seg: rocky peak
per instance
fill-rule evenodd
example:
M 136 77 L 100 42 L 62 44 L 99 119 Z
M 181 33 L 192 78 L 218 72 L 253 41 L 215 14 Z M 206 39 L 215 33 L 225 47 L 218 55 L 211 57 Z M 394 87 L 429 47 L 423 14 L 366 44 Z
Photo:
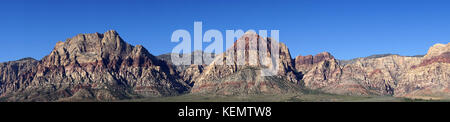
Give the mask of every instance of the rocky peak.
M 400 79 L 397 84 L 398 84 L 395 92 L 395 96 L 407 97 L 416 98 L 431 98 L 435 99 L 450 98 L 450 82 L 449 78 L 450 74 L 450 43 L 446 44 L 436 44 L 429 48 L 428 52 L 421 60 L 420 64 L 416 64 L 412 66 L 407 71 L 403 72 L 401 76 L 397 79 Z
M 172 66 L 152 55 L 142 45 L 133 46 L 125 42 L 116 31 L 112 30 L 102 34 L 98 33 L 86 34 L 80 34 L 68 39 L 64 42 L 58 42 L 52 52 L 41 60 L 33 65 L 30 63 L 23 65 L 29 68 L 20 68 L 19 72 L 16 67 L 7 67 L 1 70 L 0 75 L 4 71 L 9 71 L 6 75 L 0 76 L 1 83 L 0 88 L 12 93 L 3 97 L 13 101 L 18 100 L 49 101 L 60 100 L 83 99 L 106 100 L 125 99 L 138 96 L 162 96 L 179 94 L 189 90 L 189 86 L 179 78 Z M 51 94 L 40 94 L 40 93 L 54 92 Z M 1 80 L 3 78 L 8 78 L 8 80 Z M 16 75 L 18 71 L 20 75 Z
M 281 69 L 279 73 L 284 73 L 288 70 L 290 70 L 293 65 L 291 57 L 289 50 L 285 44 L 272 39 L 273 38 L 264 38 L 252 31 L 248 31 L 234 42 L 233 46 L 229 48 L 226 52 L 219 55 L 215 59 L 212 63 L 215 65 L 223 65 L 232 64 L 244 66 L 253 66 L 258 67 L 262 66 L 265 67 L 269 67 L 275 65 L 275 63 L 279 64 L 280 68 Z M 278 46 L 278 53 L 279 53 L 277 62 L 272 62 L 272 57 L 276 57 L 272 52 L 272 43 L 276 43 Z M 232 56 L 228 54 L 234 55 Z M 224 64 L 217 64 L 222 63 Z
M 447 52 L 450 52 L 450 43 L 446 44 L 442 44 L 438 43 L 439 44 L 436 44 L 429 48 L 428 53 L 423 57 L 426 59 L 433 57 L 438 56 Z
M 53 50 L 50 55 L 43 59 L 47 66 L 54 65 L 61 65 L 63 66 L 68 65 L 71 63 L 90 63 L 107 60 L 116 59 L 119 57 L 125 57 L 134 51 L 132 50 L 141 48 L 135 48 L 129 44 L 123 41 L 123 40 L 115 30 L 111 30 L 102 34 L 98 33 L 88 34 L 79 34 L 72 38 L 67 39 L 65 42 L 58 42 Z
M 224 53 L 220 54 L 215 58 L 211 64 L 211 66 L 223 66 L 227 67 L 232 66 L 235 72 L 238 68 L 250 67 L 266 67 L 277 66 L 279 67 L 278 74 L 285 74 L 286 72 L 290 72 L 294 69 L 291 57 L 289 50 L 285 44 L 272 39 L 273 38 L 264 38 L 260 36 L 254 32 L 247 32 L 237 40 L 235 42 L 232 47 L 228 48 L 228 50 Z M 272 43 L 278 44 L 278 50 L 279 56 L 272 54 Z M 272 57 L 278 58 L 277 62 L 273 62 Z M 264 57 L 260 57 L 261 54 Z M 295 82 L 297 81 L 293 79 Z
M 428 53 L 424 56 L 422 61 L 420 64 L 412 66 L 410 67 L 414 68 L 426 66 L 435 63 L 450 63 L 450 43 L 446 44 L 440 44 L 438 43 L 429 48 Z
M 303 56 L 300 55 L 295 58 L 297 64 L 301 64 L 299 65 L 306 64 L 312 64 L 320 62 L 325 60 L 334 59 L 334 57 L 328 52 L 323 52 L 318 54 L 317 54 L 314 56 L 311 55 Z
M 313 59 L 313 63 L 315 63 L 330 59 L 334 59 L 334 55 L 333 57 L 329 52 L 323 52 L 321 53 L 320 53 L 314 56 Z
M 53 50 L 50 55 L 43 58 L 43 62 L 46 67 L 72 66 L 97 65 L 101 67 L 105 66 L 109 68 L 117 69 L 121 66 L 148 67 L 155 65 L 157 66 L 161 66 L 162 70 L 167 71 L 174 73 L 171 68 L 171 66 L 167 66 L 166 62 L 158 59 L 154 56 L 146 49 L 141 45 L 132 46 L 124 41 L 115 30 L 110 30 L 103 34 L 99 33 L 85 34 L 79 34 L 72 38 L 67 39 L 65 42 L 58 42 Z
M 311 55 L 303 56 L 300 55 L 295 58 L 295 67 L 297 71 L 305 73 L 311 69 L 313 65 L 324 61 L 331 60 L 335 61 L 334 56 L 333 56 L 328 52 L 324 52 L 317 54 L 314 56 Z
M 195 78 L 190 82 L 195 83 L 191 91 L 193 93 L 204 93 L 223 94 L 227 95 L 232 94 L 270 93 L 283 93 L 293 89 L 298 88 L 297 84 L 300 76 L 295 72 L 289 51 L 285 44 L 277 42 L 271 38 L 264 38 L 253 32 L 247 32 L 237 40 L 236 40 L 234 44 L 223 53 L 216 56 L 212 63 L 205 67 L 203 71 L 198 78 Z M 263 76 L 261 73 L 262 68 L 272 67 L 274 66 L 278 66 L 278 71 L 275 76 Z M 279 55 L 277 56 L 271 52 L 273 43 L 278 44 L 278 49 Z M 279 59 L 275 63 L 272 59 L 273 56 Z M 290 87 L 288 88 L 281 88 L 283 87 Z

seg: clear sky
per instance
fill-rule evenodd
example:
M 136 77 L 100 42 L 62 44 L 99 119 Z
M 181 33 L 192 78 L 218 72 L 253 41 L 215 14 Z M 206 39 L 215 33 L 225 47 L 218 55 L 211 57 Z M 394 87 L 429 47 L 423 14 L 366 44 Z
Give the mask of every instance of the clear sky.
M 80 33 L 87 33 L 104 32 L 112 29 L 117 30 L 124 40 L 134 45 L 140 44 L 147 48 L 152 54 L 157 55 L 170 52 L 177 43 L 170 43 L 171 33 L 178 29 L 185 29 L 190 31 L 193 37 L 193 27 L 194 21 L 203 21 L 203 31 L 210 29 L 219 29 L 225 36 L 225 30 L 230 29 L 265 29 L 269 30 L 274 29 L 280 30 L 280 41 L 286 43 L 289 48 L 293 58 L 298 55 L 307 55 L 327 51 L 340 59 L 348 59 L 376 54 L 391 53 L 403 55 L 412 55 L 425 54 L 430 46 L 436 43 L 448 43 L 450 39 L 450 2 L 434 0 L 297 0 L 293 1 L 279 0 L 241 0 L 162 0 L 148 1 L 126 0 L 121 1 L 109 0 L 102 1 L 86 0 L 1 0 L 0 5 L 0 62 L 15 60 L 26 57 L 31 57 L 39 59 L 50 53 L 57 41 L 63 41 Z

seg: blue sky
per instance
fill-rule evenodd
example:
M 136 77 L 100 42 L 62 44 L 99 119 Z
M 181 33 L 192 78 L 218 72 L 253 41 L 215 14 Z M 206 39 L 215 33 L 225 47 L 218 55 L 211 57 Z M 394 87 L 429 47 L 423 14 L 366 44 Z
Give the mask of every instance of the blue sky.
M 227 29 L 263 29 L 268 30 L 275 29 L 280 30 L 280 41 L 286 43 L 290 50 L 293 58 L 298 55 L 316 54 L 325 51 L 331 52 L 334 56 L 340 59 L 348 59 L 376 54 L 391 53 L 403 55 L 412 55 L 425 54 L 430 46 L 436 43 L 448 43 L 450 39 L 450 2 L 434 0 L 298 0 L 294 1 L 280 0 L 257 0 L 253 1 L 247 0 L 162 0 L 148 1 L 126 0 L 120 1 L 110 0 L 104 1 L 82 0 L 42 0 L 38 1 L 32 0 L 2 0 L 0 6 L 0 43 L 0 62 L 15 60 L 25 57 L 31 57 L 39 59 L 50 53 L 57 41 L 63 41 L 80 33 L 87 33 L 104 32 L 112 29 L 117 30 L 124 40 L 134 45 L 140 44 L 147 48 L 152 54 L 157 55 L 170 52 L 177 43 L 170 43 L 171 33 L 178 29 L 187 29 L 193 37 L 193 27 L 194 21 L 203 21 L 203 31 L 210 29 L 216 29 L 222 31 L 223 35 Z

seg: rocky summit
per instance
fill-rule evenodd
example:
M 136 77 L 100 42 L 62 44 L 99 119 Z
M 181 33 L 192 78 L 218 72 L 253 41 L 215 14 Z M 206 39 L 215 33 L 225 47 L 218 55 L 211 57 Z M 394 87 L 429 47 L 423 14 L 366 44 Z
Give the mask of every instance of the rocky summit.
M 0 65 L 0 78 L 1 82 L 0 86 L 1 90 L 0 94 L 3 100 L 10 101 L 54 101 L 95 100 L 106 101 L 151 96 L 165 96 L 181 94 L 189 90 L 189 86 L 178 77 L 173 67 L 149 53 L 145 48 L 139 45 L 133 46 L 123 41 L 116 31 L 111 30 L 103 34 L 98 33 L 90 34 L 80 34 L 63 42 L 58 42 L 50 54 L 46 56 L 40 61 L 29 59 L 4 63 Z
M 217 55 L 215 59 L 209 65 L 205 67 L 200 74 L 195 74 L 194 78 L 189 81 L 195 83 L 190 93 L 197 94 L 235 95 L 262 94 L 279 94 L 291 92 L 295 92 L 299 93 L 300 89 L 299 80 L 301 79 L 300 75 L 295 70 L 290 53 L 286 45 L 270 38 L 263 38 L 253 32 L 247 32 L 242 37 L 235 41 L 234 45 L 222 54 Z M 262 68 L 267 68 L 272 66 L 278 67 L 278 71 L 272 76 L 264 76 L 261 73 Z M 270 52 L 272 43 L 273 43 L 279 46 L 279 55 L 273 57 L 278 58 L 278 60 L 272 61 L 272 55 L 277 55 Z M 259 47 L 265 47 L 266 51 Z M 261 54 L 263 58 L 258 58 Z
M 450 44 L 437 44 L 431 47 L 425 56 L 403 56 L 390 54 L 376 55 L 345 61 L 338 60 L 329 52 L 320 53 L 316 55 L 298 56 L 292 60 L 288 47 L 275 39 L 262 37 L 253 32 L 248 32 L 236 40 L 234 44 L 221 54 L 214 54 L 197 51 L 187 55 L 194 57 L 205 55 L 213 57 L 213 61 L 205 61 L 201 64 L 177 66 L 171 63 L 170 54 L 166 54 L 155 57 L 141 45 L 134 46 L 125 42 L 116 31 L 111 30 L 104 33 L 80 34 L 63 42 L 58 42 L 50 54 L 39 60 L 28 58 L 8 62 L 0 63 L 0 101 L 113 101 L 126 99 L 149 98 L 183 95 L 182 94 L 240 96 L 266 94 L 276 95 L 292 93 L 300 95 L 304 94 L 306 90 L 332 94 L 364 96 L 371 95 L 431 99 L 450 99 Z M 263 70 L 275 66 L 278 70 L 268 77 Z M 274 54 L 271 48 L 279 52 Z M 278 49 L 271 46 L 277 45 Z

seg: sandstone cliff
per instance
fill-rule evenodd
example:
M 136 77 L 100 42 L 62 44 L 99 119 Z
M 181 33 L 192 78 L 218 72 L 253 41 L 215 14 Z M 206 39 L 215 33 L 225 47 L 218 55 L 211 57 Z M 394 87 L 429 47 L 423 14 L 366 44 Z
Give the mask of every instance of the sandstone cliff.
M 421 59 L 420 63 L 413 65 L 405 72 L 399 77 L 399 82 L 397 87 L 395 96 L 403 97 L 422 98 L 432 98 L 437 99 L 446 98 L 450 98 L 450 43 L 448 44 L 436 44 L 430 48 L 427 54 Z
M 304 75 L 303 79 L 305 83 L 306 88 L 318 90 L 330 93 L 340 94 L 361 95 L 391 95 L 401 97 L 428 97 L 439 98 L 443 97 L 447 98 L 450 94 L 448 85 L 450 81 L 449 77 L 450 71 L 448 67 L 450 63 L 449 48 L 449 44 L 437 44 L 429 49 L 428 54 L 422 57 L 417 56 L 413 57 L 394 55 L 387 55 L 372 57 L 361 58 L 355 59 L 342 65 L 328 53 L 322 53 L 315 56 L 300 56 L 296 57 L 295 62 L 296 69 Z
M 288 48 L 283 44 L 269 38 L 263 38 L 253 32 L 247 32 L 240 38 L 225 52 L 217 56 L 212 63 L 205 67 L 202 73 L 190 81 L 194 83 L 191 93 L 198 94 L 208 94 L 231 95 L 254 94 L 277 94 L 291 92 L 299 92 L 299 76 L 295 71 L 291 57 Z M 263 76 L 261 69 L 272 66 L 278 66 L 279 70 L 272 76 Z M 277 61 L 272 60 L 271 56 L 276 54 L 270 53 L 271 45 L 273 43 L 279 45 L 279 55 Z M 259 44 L 266 47 L 264 51 L 263 48 L 259 48 Z M 260 53 L 264 53 L 262 58 L 258 58 Z M 241 62 L 238 60 L 242 58 Z M 228 54 L 233 54 L 232 56 Z
M 116 31 L 109 31 L 104 34 L 97 33 L 91 34 L 80 34 L 63 42 L 58 42 L 52 52 L 40 61 L 30 61 L 26 62 L 20 61 L 3 64 L 6 69 L 2 69 L 2 84 L 0 84 L 1 92 L 4 99 L 15 101 L 22 101 L 26 100 L 35 101 L 45 101 L 87 99 L 98 100 L 110 100 L 125 99 L 144 96 L 161 96 L 182 94 L 189 89 L 188 85 L 178 78 L 174 69 L 164 61 L 158 59 L 152 55 L 143 47 L 139 45 L 133 46 L 123 41 Z

